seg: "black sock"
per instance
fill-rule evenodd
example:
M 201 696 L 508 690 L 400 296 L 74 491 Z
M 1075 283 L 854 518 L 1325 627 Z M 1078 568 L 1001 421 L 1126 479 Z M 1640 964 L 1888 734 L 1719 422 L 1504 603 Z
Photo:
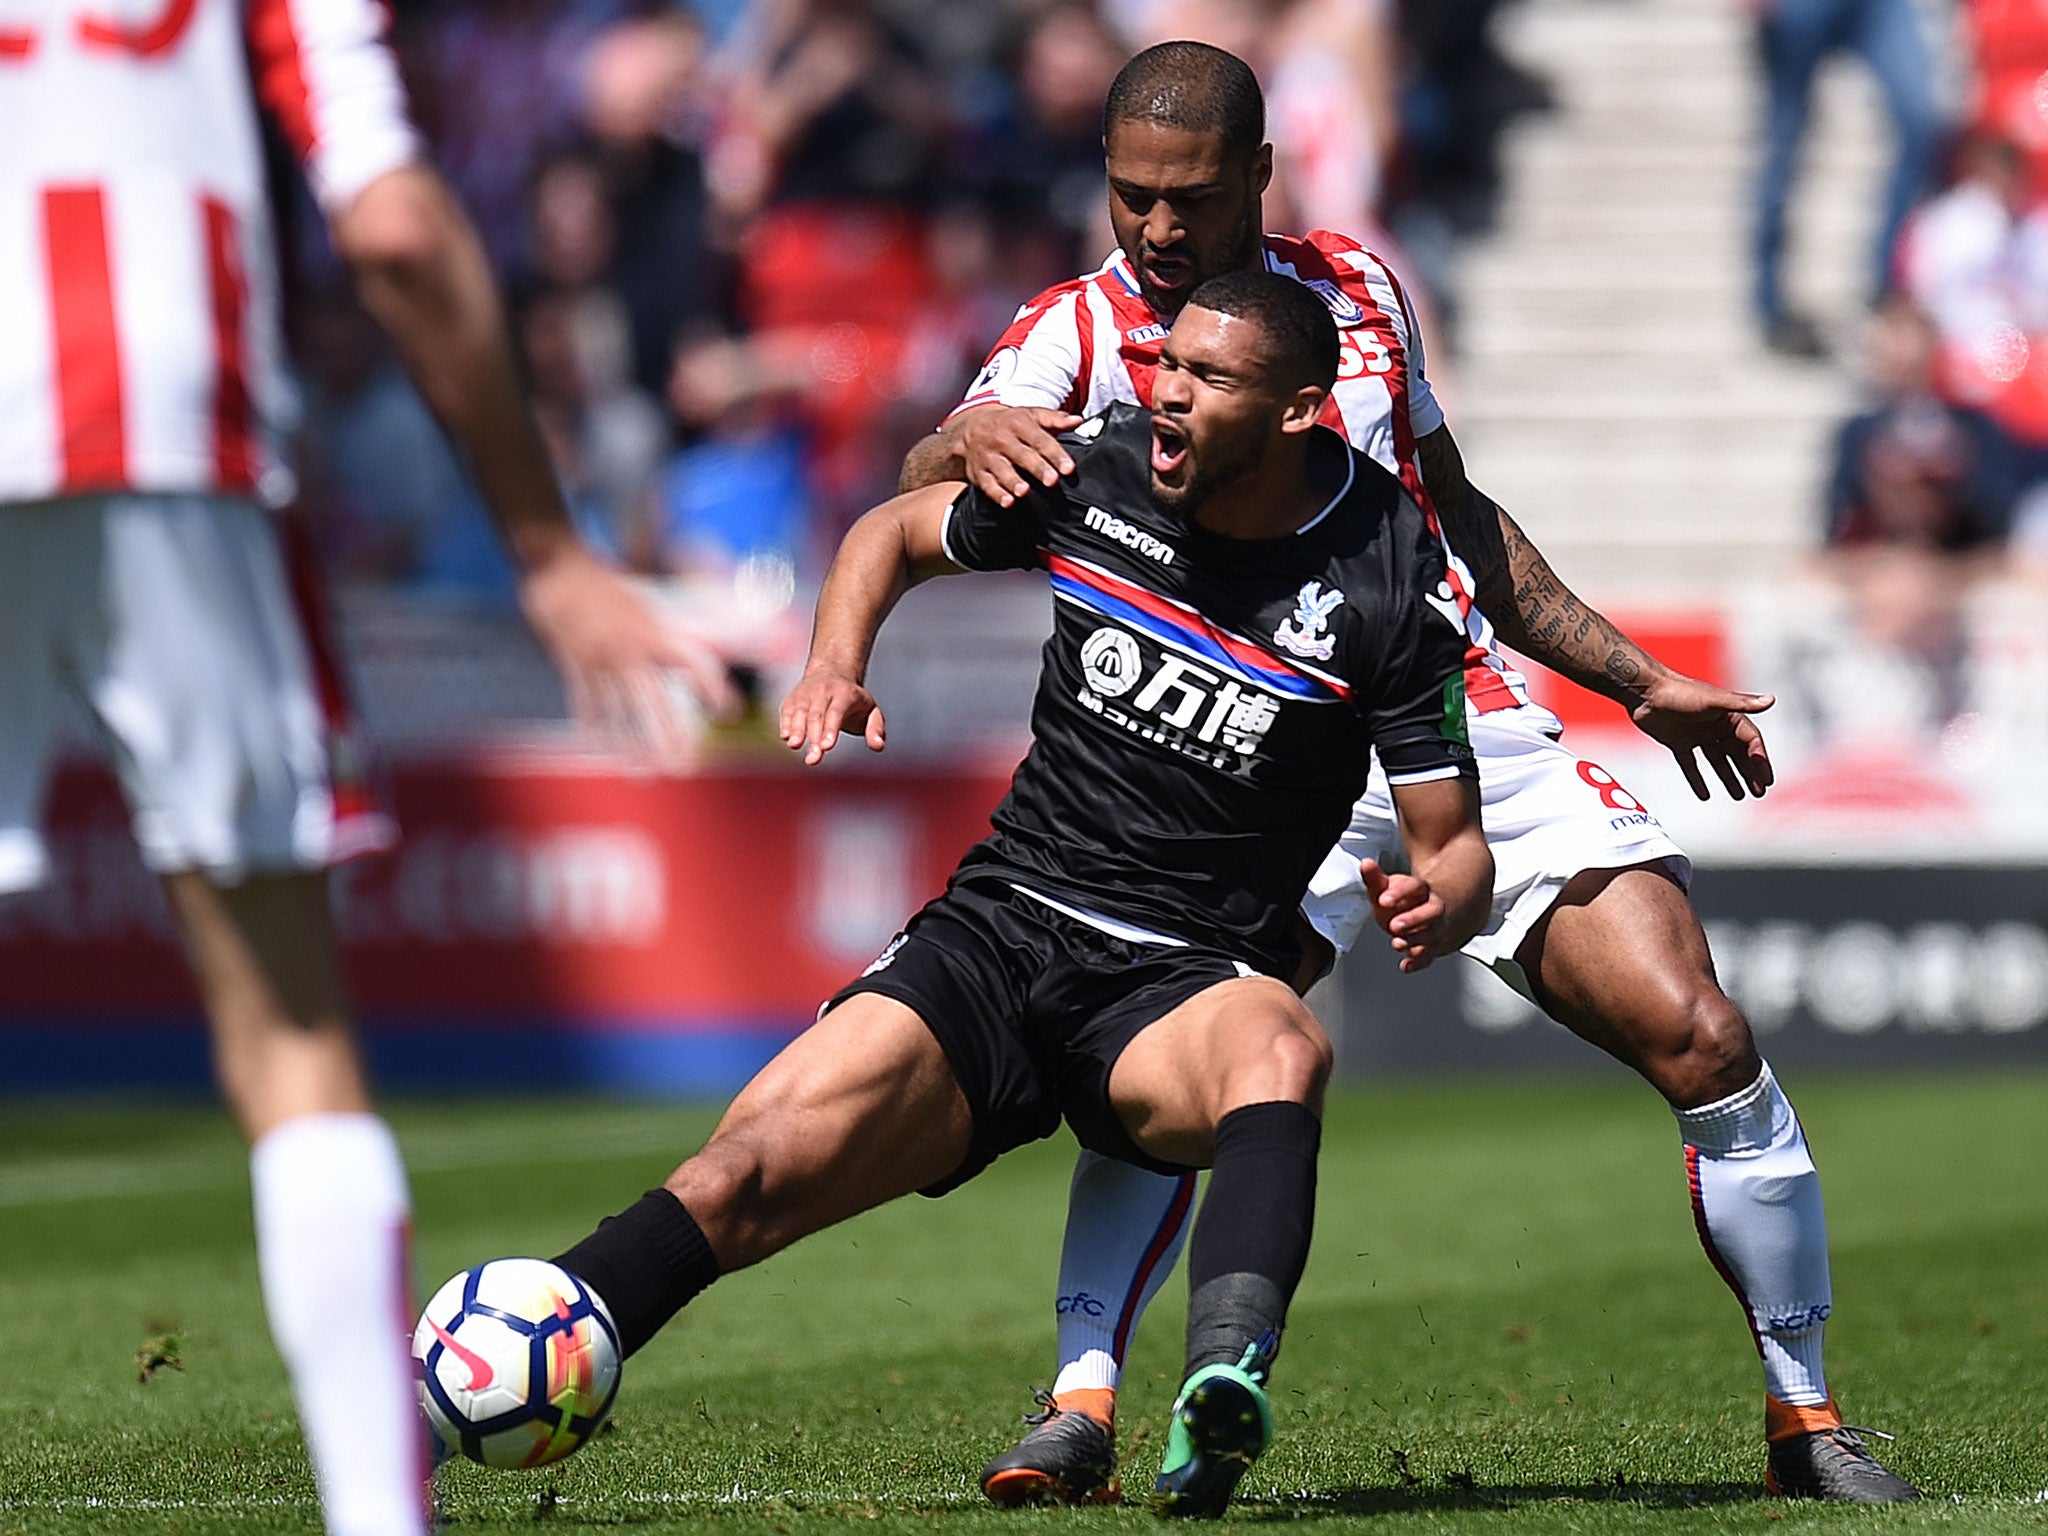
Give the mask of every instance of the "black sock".
M 681 1201 L 668 1191 L 658 1187 L 618 1215 L 605 1218 L 592 1234 L 553 1260 L 589 1286 L 605 1303 L 619 1331 L 622 1353 L 630 1357 L 680 1309 L 719 1276 L 720 1270 L 707 1239 Z
M 1305 1266 L 1312 1229 L 1320 1122 L 1306 1107 L 1286 1101 L 1245 1106 L 1225 1116 L 1216 1130 L 1213 1169 L 1189 1245 L 1188 1375 L 1211 1363 L 1238 1363 L 1250 1345 L 1271 1335 L 1263 1350 L 1270 1365 L 1292 1296 Z

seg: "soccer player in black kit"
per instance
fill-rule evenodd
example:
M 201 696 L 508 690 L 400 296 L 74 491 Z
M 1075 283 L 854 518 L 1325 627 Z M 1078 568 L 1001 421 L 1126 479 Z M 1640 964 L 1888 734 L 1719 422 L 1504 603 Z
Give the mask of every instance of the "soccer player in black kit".
M 1311 874 L 1344 826 L 1376 750 L 1390 777 L 1411 871 L 1366 870 L 1377 916 L 1410 971 L 1465 943 L 1484 923 L 1492 876 L 1464 724 L 1463 637 L 1436 540 L 1396 479 L 1315 421 L 1338 368 L 1338 337 L 1323 302 L 1293 280 L 1253 271 L 1213 279 L 1190 298 L 1166 343 L 1152 412 L 1120 405 L 1068 435 L 1075 474 L 1006 508 L 964 485 L 933 486 L 884 504 L 850 530 L 824 583 L 806 675 L 782 707 L 782 737 L 814 764 L 849 730 L 882 749 L 884 716 L 860 681 L 881 620 L 912 581 L 951 569 L 1045 568 L 1057 597 L 1032 723 L 1034 741 L 986 838 L 885 952 L 739 1094 L 706 1146 L 665 1182 L 557 1260 L 606 1300 L 630 1354 L 706 1284 L 824 1227 L 912 1190 L 942 1194 L 1065 1118 L 1087 1147 L 1158 1170 L 1214 1169 L 1190 1243 L 1187 1378 L 1175 1405 L 1156 1499 L 1165 1513 L 1216 1515 L 1273 1432 L 1265 1385 L 1309 1244 L 1328 1039 L 1288 983 L 1302 962 L 1294 915 Z

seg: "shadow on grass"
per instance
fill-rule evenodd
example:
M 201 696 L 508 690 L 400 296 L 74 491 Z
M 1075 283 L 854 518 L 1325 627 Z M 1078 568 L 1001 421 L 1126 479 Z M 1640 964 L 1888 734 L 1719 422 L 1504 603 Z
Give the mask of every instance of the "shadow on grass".
M 1599 1504 L 1675 1510 L 1758 1501 L 1767 1496 L 1755 1482 L 1635 1482 L 1618 1479 L 1602 1483 L 1486 1484 L 1453 1475 L 1440 1482 L 1332 1490 L 1304 1490 L 1275 1500 L 1247 1499 L 1232 1503 L 1230 1519 L 1251 1522 L 1394 1514 L 1504 1510 L 1539 1504 Z

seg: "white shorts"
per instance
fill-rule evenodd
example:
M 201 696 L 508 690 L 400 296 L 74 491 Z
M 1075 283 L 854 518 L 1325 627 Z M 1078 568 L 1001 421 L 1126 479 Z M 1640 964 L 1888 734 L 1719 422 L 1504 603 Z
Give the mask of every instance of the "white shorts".
M 248 501 L 204 496 L 114 495 L 0 506 L 0 892 L 27 889 L 44 879 L 49 863 L 40 831 L 41 809 L 60 733 L 62 693 L 82 704 L 122 781 L 144 862 L 155 871 L 203 870 L 225 885 L 255 873 L 315 869 L 391 840 L 392 827 L 365 798 L 361 783 L 336 774 L 349 723 L 338 679 L 289 579 L 279 528 L 262 508 Z
M 1490 967 L 1526 996 L 1531 992 L 1513 955 L 1571 878 L 1581 872 L 1663 861 L 1682 885 L 1689 885 L 1692 864 L 1654 817 L 1601 767 L 1581 759 L 1555 737 L 1555 716 L 1534 707 L 1471 715 L 1470 733 L 1479 771 L 1484 832 L 1496 865 L 1490 923 L 1462 952 Z M 1314 875 L 1302 908 L 1313 927 L 1343 953 L 1373 923 L 1358 865 L 1360 858 L 1400 857 L 1400 840 L 1388 785 L 1376 763 L 1365 796 L 1354 806 L 1350 825 Z

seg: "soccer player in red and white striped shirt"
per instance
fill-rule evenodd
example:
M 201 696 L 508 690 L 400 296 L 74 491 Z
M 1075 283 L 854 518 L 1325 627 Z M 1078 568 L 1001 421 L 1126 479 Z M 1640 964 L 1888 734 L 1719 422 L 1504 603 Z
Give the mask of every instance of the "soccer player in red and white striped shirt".
M 274 1334 L 289 1368 L 330 1531 L 342 1536 L 415 1536 L 427 1529 L 426 1460 L 407 1353 L 409 1195 L 395 1140 L 372 1109 L 339 978 L 323 870 L 390 833 L 335 764 L 348 721 L 336 674 L 302 615 L 303 575 L 288 568 L 269 511 L 293 490 L 282 442 L 292 415 L 257 113 L 270 114 L 308 174 L 364 304 L 389 330 L 416 383 L 468 460 L 521 566 L 524 608 L 580 697 L 627 708 L 667 733 L 662 670 L 697 663 L 574 536 L 514 370 L 497 293 L 473 231 L 419 153 L 377 0 L 45 0 L 0 9 L 0 759 L 0 893 L 36 884 L 46 871 L 38 818 L 64 690 L 94 716 L 125 785 L 145 861 L 159 873 L 202 990 L 224 1094 L 250 1141 L 261 1278 Z
M 1667 1099 L 1681 1126 L 1697 1228 L 1717 1269 L 1739 1296 L 1764 1366 L 1769 1487 L 1790 1494 L 1878 1503 L 1917 1496 L 1845 1430 L 1822 1375 L 1821 1340 L 1832 1299 L 1820 1188 L 1799 1124 L 1739 1012 L 1717 986 L 1701 926 L 1686 894 L 1691 864 L 1652 815 L 1607 773 L 1563 745 L 1558 719 L 1532 701 L 1494 636 L 1621 704 L 1640 728 L 1672 750 L 1697 795 L 1709 794 L 1696 753 L 1736 798 L 1768 788 L 1771 766 L 1750 715 L 1770 706 L 1769 697 L 1730 692 L 1670 671 L 1569 591 L 1507 514 L 1466 480 L 1461 458 L 1426 378 L 1421 339 L 1399 282 L 1381 260 L 1341 234 L 1261 235 L 1260 198 L 1272 169 L 1258 84 L 1242 61 L 1206 45 L 1175 41 L 1139 53 L 1116 78 L 1104 116 L 1110 210 L 1120 248 L 1095 272 L 1045 291 L 1022 308 L 956 412 L 906 460 L 903 488 L 959 477 L 1004 500 L 1072 469 L 1054 434 L 1117 400 L 1148 404 L 1162 339 L 1186 296 L 1211 275 L 1258 266 L 1297 277 L 1324 298 L 1340 328 L 1344 362 L 1323 419 L 1402 478 L 1446 538 L 1453 601 L 1466 618 L 1468 719 L 1496 872 L 1492 921 L 1465 949 L 1575 1032 L 1635 1068 Z M 999 1503 L 1103 1497 L 1114 1485 L 1114 1394 L 1130 1333 L 1175 1260 L 1191 1200 L 1185 1184 L 1084 1152 L 1074 1178 L 1057 1303 L 1061 1369 L 1038 1427 L 983 1472 L 983 1489 Z M 1358 863 L 1399 852 L 1383 775 L 1376 774 L 1345 835 L 1314 879 L 1302 908 L 1326 963 L 1365 928 L 1370 910 Z

